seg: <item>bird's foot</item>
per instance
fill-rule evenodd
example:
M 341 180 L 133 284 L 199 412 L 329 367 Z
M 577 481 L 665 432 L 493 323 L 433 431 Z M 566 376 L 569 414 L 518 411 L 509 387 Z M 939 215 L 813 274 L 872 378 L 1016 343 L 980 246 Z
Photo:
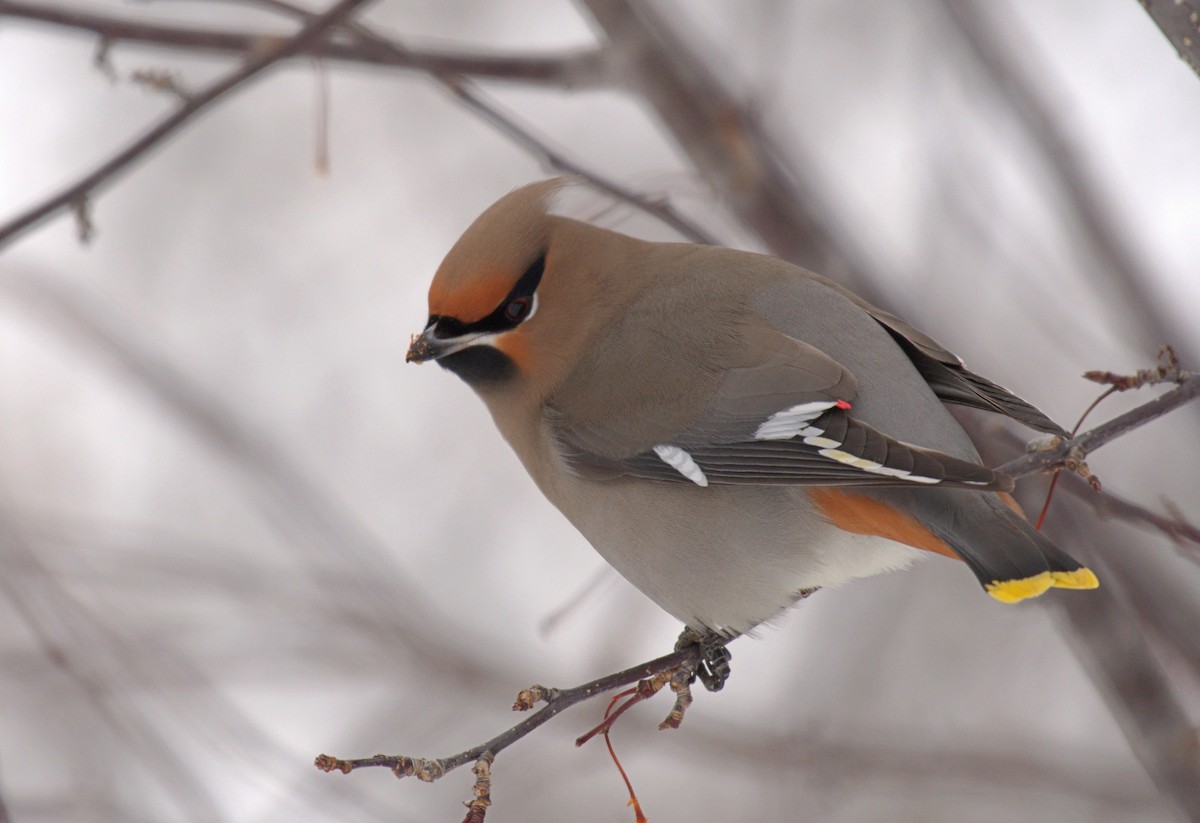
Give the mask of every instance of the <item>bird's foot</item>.
M 680 635 L 675 646 L 676 650 L 682 650 L 693 645 L 699 648 L 701 656 L 693 673 L 692 680 L 698 678 L 708 691 L 716 692 L 722 689 L 731 672 L 730 663 L 732 655 L 725 645 L 729 639 L 711 631 L 702 631 L 687 626 Z

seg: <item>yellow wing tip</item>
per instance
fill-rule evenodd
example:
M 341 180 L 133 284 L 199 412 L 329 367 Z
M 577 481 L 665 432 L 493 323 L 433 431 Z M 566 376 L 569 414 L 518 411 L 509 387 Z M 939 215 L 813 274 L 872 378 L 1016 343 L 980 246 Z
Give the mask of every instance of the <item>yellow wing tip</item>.
M 1055 585 L 1054 579 L 1051 572 L 1047 571 L 1025 578 L 993 581 L 985 585 L 986 591 L 994 598 L 1004 603 L 1016 603 L 1029 598 L 1036 597 Z
M 1089 569 L 1085 567 L 1081 567 L 1073 571 L 1067 572 L 1056 571 L 1050 573 L 1053 580 L 1053 586 L 1059 588 L 1080 590 L 1095 589 L 1099 587 L 1098 577 Z

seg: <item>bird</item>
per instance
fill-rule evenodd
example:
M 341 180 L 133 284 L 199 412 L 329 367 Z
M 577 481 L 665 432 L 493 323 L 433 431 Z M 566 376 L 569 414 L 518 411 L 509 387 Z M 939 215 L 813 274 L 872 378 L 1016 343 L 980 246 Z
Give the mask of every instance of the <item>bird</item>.
M 948 403 L 1000 413 L 1038 431 L 1066 437 L 1064 430 L 1031 404 L 966 368 L 960 359 L 921 331 L 818 274 L 769 256 L 717 246 L 641 240 L 554 213 L 554 202 L 569 181 L 558 177 L 517 188 L 483 211 L 448 252 L 430 283 L 426 326 L 411 341 L 406 361 L 433 361 L 462 378 L 486 404 L 496 426 L 542 493 L 623 577 L 685 626 L 683 637 L 719 643 L 772 621 L 813 591 L 903 567 L 935 554 L 961 560 L 991 597 L 1012 604 L 1050 590 L 1096 588 L 1097 576 L 1028 524 L 1011 495 L 1012 479 L 982 465 L 974 444 L 946 407 Z

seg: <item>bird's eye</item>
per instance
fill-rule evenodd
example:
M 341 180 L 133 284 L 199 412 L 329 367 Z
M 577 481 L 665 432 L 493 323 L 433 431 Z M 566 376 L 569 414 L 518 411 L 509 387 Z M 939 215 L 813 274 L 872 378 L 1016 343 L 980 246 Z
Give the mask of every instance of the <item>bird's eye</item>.
M 532 308 L 532 301 L 530 297 L 526 296 L 522 296 L 513 299 L 505 306 L 504 315 L 507 320 L 515 323 L 520 322 L 528 317 Z

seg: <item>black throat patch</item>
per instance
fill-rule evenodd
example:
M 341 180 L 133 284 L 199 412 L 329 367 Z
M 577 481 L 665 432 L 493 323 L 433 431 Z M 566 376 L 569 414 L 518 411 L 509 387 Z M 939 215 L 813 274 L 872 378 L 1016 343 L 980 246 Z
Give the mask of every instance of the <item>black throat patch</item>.
M 442 367 L 456 374 L 471 386 L 484 387 L 504 382 L 515 376 L 517 371 L 515 363 L 504 353 L 490 345 L 470 346 L 452 354 L 441 358 L 437 361 Z

